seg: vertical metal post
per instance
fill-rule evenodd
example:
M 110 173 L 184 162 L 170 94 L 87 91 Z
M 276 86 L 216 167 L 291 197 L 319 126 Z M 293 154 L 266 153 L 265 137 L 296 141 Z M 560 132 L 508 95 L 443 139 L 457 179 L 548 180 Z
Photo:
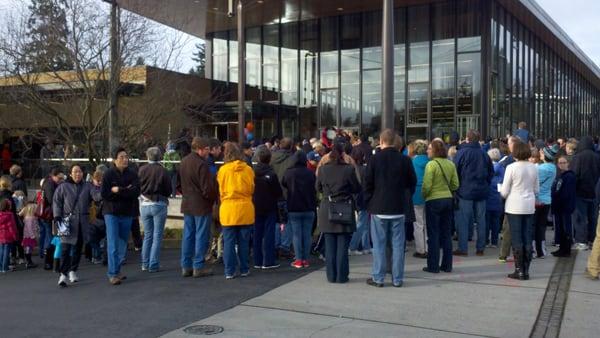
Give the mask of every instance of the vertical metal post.
M 108 157 L 112 156 L 113 151 L 117 148 L 119 143 L 118 130 L 118 92 L 120 80 L 120 63 L 119 38 L 120 28 L 119 9 L 116 0 L 112 0 L 111 5 L 111 14 L 110 19 L 111 23 L 110 32 L 110 90 L 109 97 L 108 126 Z
M 383 0 L 382 51 L 383 49 L 382 64 L 382 102 L 383 106 L 382 123 L 382 130 L 389 128 L 394 129 L 394 76 L 393 72 L 394 62 L 394 32 L 393 9 L 393 0 Z
M 238 140 L 240 143 L 244 141 L 244 115 L 245 91 L 246 73 L 245 54 L 246 44 L 244 24 L 244 17 L 242 0 L 238 0 L 237 9 L 238 55 Z

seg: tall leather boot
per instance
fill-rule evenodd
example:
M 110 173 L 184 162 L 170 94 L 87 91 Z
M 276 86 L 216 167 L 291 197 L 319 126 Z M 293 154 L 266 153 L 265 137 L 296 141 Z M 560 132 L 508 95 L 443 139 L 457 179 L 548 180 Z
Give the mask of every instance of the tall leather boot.
M 522 266 L 523 268 L 523 279 L 525 280 L 529 280 L 530 276 L 529 275 L 529 270 L 532 259 L 533 253 L 534 252 L 530 249 L 524 249 L 522 258 L 523 260 Z
M 54 256 L 55 246 L 54 245 L 50 245 L 45 251 L 44 249 L 44 270 L 52 270 L 53 268 Z
M 512 273 L 508 275 L 508 278 L 520 280 L 524 280 L 523 265 L 523 252 L 522 248 L 513 248 L 514 263 L 515 267 L 515 271 Z

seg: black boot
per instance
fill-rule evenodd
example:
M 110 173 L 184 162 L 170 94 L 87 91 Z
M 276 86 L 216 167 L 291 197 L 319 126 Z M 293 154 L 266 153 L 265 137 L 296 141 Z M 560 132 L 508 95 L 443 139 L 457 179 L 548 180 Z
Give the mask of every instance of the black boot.
M 61 260 L 59 259 L 55 259 L 53 260 L 54 266 L 54 272 L 59 273 L 60 273 Z
M 571 253 L 571 244 L 572 242 L 570 237 L 568 236 L 563 236 L 565 237 L 561 238 L 559 249 L 556 251 L 552 252 L 552 255 L 556 257 L 570 257 Z
M 55 246 L 51 245 L 44 252 L 44 270 L 52 270 L 53 268 L 53 264 L 54 256 Z
M 25 269 L 30 269 L 38 267 L 37 266 L 37 264 L 33 263 L 32 259 L 32 255 L 29 253 L 30 254 L 25 254 L 26 262 L 25 267 L 27 268 Z
M 521 249 L 513 249 L 514 262 L 515 266 L 515 271 L 512 273 L 508 275 L 508 278 L 520 280 L 524 280 L 523 265 L 523 250 Z
M 523 261 L 522 265 L 523 269 L 523 274 L 524 280 L 529 280 L 530 276 L 529 277 L 529 272 L 530 264 L 532 260 L 533 251 L 531 249 L 529 250 L 525 249 L 524 251 L 523 249 Z

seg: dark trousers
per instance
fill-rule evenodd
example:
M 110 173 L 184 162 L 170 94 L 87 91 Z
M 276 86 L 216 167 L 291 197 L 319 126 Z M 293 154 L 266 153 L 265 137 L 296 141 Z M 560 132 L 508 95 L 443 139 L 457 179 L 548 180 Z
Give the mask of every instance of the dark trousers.
M 277 214 L 274 212 L 266 215 L 256 215 L 253 242 L 253 250 L 254 266 L 271 266 L 275 265 L 275 230 Z
M 532 214 L 508 214 L 507 212 L 506 216 L 508 219 L 511 235 L 512 247 L 516 250 L 524 250 L 527 252 L 531 252 L 532 248 L 533 227 L 534 215 Z
M 69 244 L 61 243 L 61 258 L 60 273 L 67 275 L 66 274 L 71 271 L 77 271 L 79 265 L 82 252 L 83 244 L 81 229 L 80 227 L 76 244 Z
M 428 249 L 427 266 L 430 271 L 437 271 L 441 270 L 448 271 L 452 271 L 452 251 L 451 228 L 451 221 L 453 213 L 453 201 L 449 198 L 427 201 L 425 205 L 425 209 L 428 239 Z M 440 247 L 443 253 L 441 266 L 439 265 L 440 261 Z
M 139 221 L 139 217 L 134 217 L 132 222 L 131 231 L 133 243 L 135 248 L 142 248 L 143 240 L 141 233 L 141 230 Z
M 545 236 L 547 223 L 547 219 L 550 207 L 550 205 L 541 205 L 543 206 L 536 207 L 534 223 L 534 239 L 536 244 L 535 249 L 538 257 L 542 257 L 546 255 L 545 248 Z
M 572 217 L 572 213 L 560 212 L 555 212 L 554 215 L 555 228 L 557 235 L 557 242 L 560 246 L 560 249 L 564 252 L 570 252 L 572 244 L 573 236 Z
M 349 263 L 348 258 L 349 234 L 345 233 L 325 233 L 324 236 L 325 240 L 326 260 L 326 268 L 327 280 L 331 283 L 346 283 L 349 279 Z

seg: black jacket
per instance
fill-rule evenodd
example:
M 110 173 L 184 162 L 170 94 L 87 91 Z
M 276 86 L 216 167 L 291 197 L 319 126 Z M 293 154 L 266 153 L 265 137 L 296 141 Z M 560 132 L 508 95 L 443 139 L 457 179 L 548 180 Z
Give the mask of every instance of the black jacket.
M 576 196 L 581 198 L 592 199 L 596 198 L 594 190 L 600 176 L 600 156 L 594 152 L 593 140 L 589 137 L 583 137 L 579 143 L 577 152 L 573 158 L 569 168 L 574 172 L 576 179 Z
M 267 164 L 259 163 L 254 167 L 255 177 L 255 187 L 253 197 L 253 202 L 255 206 L 255 211 L 256 215 L 267 215 L 277 211 L 277 202 L 283 198 L 282 189 L 278 178 L 272 167 Z
M 575 198 L 575 193 L 576 179 L 574 173 L 570 170 L 568 170 L 560 174 L 559 174 L 553 183 L 551 193 L 551 209 L 554 214 L 561 213 L 571 214 L 574 212 L 576 203 Z
M 168 197 L 171 195 L 172 191 L 171 181 L 167 170 L 163 166 L 158 163 L 150 163 L 140 168 L 139 172 L 140 188 L 141 195 L 155 202 L 159 201 L 168 201 Z
M 136 217 L 138 214 L 138 198 L 140 194 L 140 184 L 138 176 L 134 171 L 127 167 L 122 173 L 117 168 L 113 166 L 105 172 L 102 182 L 101 193 L 103 204 L 102 214 L 107 215 L 123 216 Z M 119 192 L 114 194 L 111 190 L 115 186 L 119 187 Z
M 44 181 L 43 185 L 42 186 L 42 190 L 44 198 L 44 203 L 45 207 L 49 207 L 52 205 L 53 197 L 55 191 L 58 186 L 58 184 L 53 181 L 51 176 L 47 176 Z
M 18 191 L 22 191 L 25 195 L 26 198 L 28 195 L 27 186 L 25 181 L 21 178 L 14 176 L 11 175 L 10 178 L 12 182 L 12 190 L 13 192 Z
M 323 194 L 317 218 L 320 231 L 324 233 L 350 233 L 356 231 L 356 225 L 354 221 L 352 225 L 343 225 L 329 222 L 329 199 L 330 195 L 336 199 L 343 198 L 349 198 L 353 195 L 359 192 L 361 188 L 357 178 L 354 166 L 347 164 L 340 164 L 329 162 L 319 168 L 319 175 L 316 182 L 316 190 Z
M 373 215 L 397 215 L 409 213 L 410 197 L 414 194 L 417 181 L 416 174 L 410 158 L 402 154 L 395 148 L 390 147 L 382 150 L 371 158 L 366 170 L 364 186 L 365 194 L 365 201 L 369 212 Z
M 282 180 L 282 185 L 287 191 L 286 197 L 287 201 L 287 207 L 289 212 L 299 212 L 314 211 L 316 208 L 316 192 L 315 188 L 316 178 L 314 173 L 306 167 L 306 155 L 302 152 L 298 152 L 294 155 L 295 163 L 291 168 L 287 169 Z
M 369 162 L 372 156 L 373 150 L 373 148 L 366 142 L 361 142 L 361 143 L 357 145 L 352 148 L 351 157 L 356 160 L 357 159 L 361 159 L 364 164 L 370 163 Z

